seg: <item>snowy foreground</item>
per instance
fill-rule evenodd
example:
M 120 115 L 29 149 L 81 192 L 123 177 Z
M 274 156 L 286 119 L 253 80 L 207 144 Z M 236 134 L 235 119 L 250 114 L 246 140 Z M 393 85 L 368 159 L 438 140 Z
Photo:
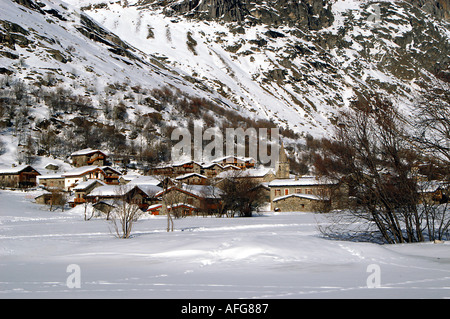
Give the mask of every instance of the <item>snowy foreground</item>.
M 253 218 L 212 218 L 194 217 L 175 220 L 175 232 L 165 232 L 166 218 L 162 216 L 149 216 L 138 221 L 131 239 L 117 239 L 112 232 L 111 224 L 103 219 L 83 220 L 83 211 L 77 208 L 63 212 L 59 209 L 50 213 L 47 207 L 32 203 L 36 193 L 4 191 L 0 192 L 0 298 L 150 298 L 154 299 L 239 298 L 277 299 L 302 298 L 450 298 L 450 243 L 435 244 L 383 245 L 326 240 L 316 230 L 317 223 L 324 221 L 323 216 L 311 213 L 265 213 Z

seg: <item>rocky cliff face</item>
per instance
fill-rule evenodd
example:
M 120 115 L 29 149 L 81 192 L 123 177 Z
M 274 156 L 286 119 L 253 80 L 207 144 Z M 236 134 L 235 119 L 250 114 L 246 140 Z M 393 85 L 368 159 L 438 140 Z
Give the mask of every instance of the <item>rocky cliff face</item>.
M 185 0 L 183 1 L 173 1 L 166 4 L 165 12 L 170 15 L 179 14 L 189 17 L 195 17 L 200 19 L 213 20 L 219 20 L 229 22 L 238 22 L 261 23 L 276 26 L 285 25 L 306 27 L 312 30 L 316 30 L 325 27 L 330 26 L 333 21 L 333 16 L 331 12 L 331 4 L 325 0 L 306 0 L 296 1 L 288 0 L 266 1 L 240 0 Z
M 410 3 L 415 6 L 421 9 L 435 17 L 439 19 L 443 19 L 449 21 L 450 21 L 450 0 L 411 0 Z
M 330 7 L 337 1 L 327 0 L 301 0 L 297 1 L 287 0 L 261 1 L 247 0 L 171 0 L 166 1 L 154 0 L 148 0 L 141 2 L 146 4 L 151 3 L 159 5 L 164 5 L 166 14 L 170 15 L 179 14 L 189 17 L 193 17 L 210 20 L 219 20 L 230 22 L 242 22 L 246 20 L 256 23 L 263 23 L 277 26 L 285 24 L 307 27 L 312 30 L 316 30 L 330 26 L 334 18 Z M 430 14 L 434 17 L 439 19 L 450 20 L 450 0 L 410 0 L 410 4 Z

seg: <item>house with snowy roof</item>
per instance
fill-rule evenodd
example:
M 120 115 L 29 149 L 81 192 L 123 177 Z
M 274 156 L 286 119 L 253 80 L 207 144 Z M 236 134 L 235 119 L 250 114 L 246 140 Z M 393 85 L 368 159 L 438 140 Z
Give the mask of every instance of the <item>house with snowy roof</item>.
M 248 169 L 244 170 L 226 170 L 218 174 L 216 177 L 218 180 L 229 178 L 249 178 L 253 179 L 258 182 L 269 182 L 275 179 L 275 173 L 273 169 L 269 167 L 265 167 L 261 166 L 262 167 Z
M 36 178 L 41 174 L 35 169 L 29 165 L 20 165 L 11 167 L 0 169 L 0 187 L 25 188 L 33 187 L 37 185 Z
M 89 148 L 87 148 L 72 153 L 71 155 L 72 165 L 75 167 L 80 167 L 90 165 L 103 166 L 107 165 L 107 154 L 101 150 L 97 150 Z
M 191 160 L 187 160 L 189 161 L 184 161 L 168 164 L 159 165 L 149 170 L 148 175 L 162 175 L 172 177 L 180 176 L 181 175 L 191 173 L 200 173 L 202 168 L 202 164 L 198 162 Z
M 161 187 L 154 185 L 105 185 L 96 188 L 86 195 L 86 201 L 94 204 L 100 202 L 107 202 L 122 201 L 139 206 L 142 210 L 146 210 L 151 205 L 158 202 L 157 194 L 163 189 Z
M 59 190 L 63 190 L 65 187 L 65 177 L 60 174 L 47 174 L 45 175 L 41 175 L 37 176 L 37 180 L 36 181 L 38 185 L 42 186 L 47 189 Z
M 217 174 L 218 174 L 224 170 L 223 166 L 217 163 L 202 163 L 200 171 L 200 174 L 207 176 L 209 178 L 217 176 Z
M 163 189 L 154 196 L 164 198 L 162 201 L 163 208 L 177 204 L 186 204 L 195 207 L 196 211 L 206 212 L 206 213 L 220 209 L 221 205 L 221 199 L 222 191 L 217 187 L 206 185 L 194 185 L 180 184 Z
M 60 175 L 65 178 L 64 187 L 66 191 L 71 191 L 79 182 L 84 181 L 91 179 L 99 180 L 107 184 L 114 185 L 119 185 L 118 179 L 120 175 L 120 172 L 108 166 L 101 166 L 103 167 L 89 165 L 76 168 Z
M 207 184 L 208 180 L 207 176 L 197 173 L 188 173 L 176 177 L 174 181 L 178 182 L 191 185 L 203 185 Z
M 254 158 L 250 157 L 227 156 L 226 156 L 224 157 L 220 157 L 213 160 L 211 161 L 214 163 L 221 164 L 222 166 L 229 165 L 233 165 L 238 167 L 242 169 L 252 168 L 256 165 L 256 161 Z
M 69 205 L 73 207 L 79 204 L 85 203 L 86 201 L 86 195 L 88 195 L 93 190 L 98 187 L 104 186 L 107 185 L 103 182 L 97 179 L 89 179 L 85 181 L 81 181 L 74 187 L 73 188 L 74 196 L 73 201 L 69 201 Z
M 311 176 L 303 176 L 290 179 L 275 179 L 268 183 L 268 186 L 270 190 L 270 198 L 271 210 L 288 211 L 313 211 L 319 203 L 323 204 L 329 202 L 332 189 L 338 186 L 338 182 L 328 179 Z

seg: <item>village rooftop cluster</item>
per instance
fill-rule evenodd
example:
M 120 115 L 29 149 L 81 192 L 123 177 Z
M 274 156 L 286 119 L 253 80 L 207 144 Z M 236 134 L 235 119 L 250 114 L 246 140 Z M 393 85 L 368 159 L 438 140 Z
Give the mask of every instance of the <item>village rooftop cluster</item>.
M 210 214 L 220 208 L 222 199 L 222 184 L 229 178 L 249 178 L 256 182 L 271 210 L 282 211 L 313 211 L 317 203 L 329 202 L 330 187 L 336 186 L 335 182 L 326 181 L 312 176 L 294 176 L 290 174 L 289 161 L 282 146 L 275 169 L 262 166 L 255 159 L 232 156 L 218 158 L 208 163 L 189 161 L 157 166 L 147 170 L 144 174 L 132 173 L 122 174 L 121 170 L 109 165 L 108 154 L 104 151 L 92 149 L 83 149 L 71 154 L 72 169 L 62 173 L 48 174 L 44 175 L 30 165 L 21 165 L 0 171 L 0 187 L 21 188 L 39 187 L 46 190 L 34 200 L 40 204 L 57 205 L 56 194 L 63 194 L 65 199 L 62 204 L 68 204 L 72 207 L 89 203 L 102 212 L 109 213 L 120 199 L 138 206 L 141 210 L 154 215 L 164 214 L 167 210 L 180 209 L 183 215 L 202 214 Z M 162 196 L 171 196 L 171 201 L 163 201 Z M 59 169 L 49 166 L 45 169 Z

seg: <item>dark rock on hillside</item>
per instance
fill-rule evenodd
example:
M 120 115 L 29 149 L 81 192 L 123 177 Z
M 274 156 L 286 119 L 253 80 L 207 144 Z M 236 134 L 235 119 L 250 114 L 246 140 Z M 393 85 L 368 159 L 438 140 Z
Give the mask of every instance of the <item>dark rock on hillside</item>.
M 285 24 L 304 27 L 313 30 L 317 30 L 330 25 L 333 21 L 333 16 L 331 10 L 331 4 L 325 0 L 302 0 L 294 2 L 289 0 L 282 0 L 267 2 L 263 1 L 245 0 L 185 0 L 183 1 L 173 1 L 166 5 L 165 10 L 166 14 L 173 15 L 180 14 L 191 17 L 209 20 L 219 20 L 227 22 L 237 22 L 262 23 L 277 26 Z
M 437 18 L 442 19 L 449 21 L 450 21 L 450 0 L 411 0 L 410 3 L 415 6 L 421 9 Z

